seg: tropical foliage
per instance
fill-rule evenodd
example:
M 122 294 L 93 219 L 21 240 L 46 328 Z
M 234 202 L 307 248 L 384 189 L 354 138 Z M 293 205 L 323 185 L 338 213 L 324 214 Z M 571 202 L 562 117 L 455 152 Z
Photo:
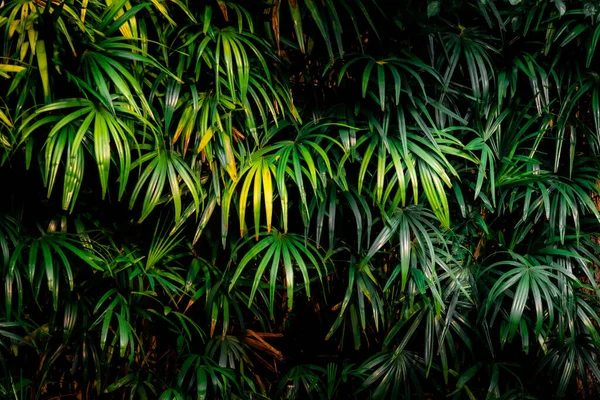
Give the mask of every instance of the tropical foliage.
M 0 280 L 0 398 L 266 399 L 403 398 L 508 399 L 594 396 L 600 377 L 599 197 L 600 159 L 600 4 L 595 0 L 265 0 L 261 1 L 121 0 L 9 0 L 0 4 Z

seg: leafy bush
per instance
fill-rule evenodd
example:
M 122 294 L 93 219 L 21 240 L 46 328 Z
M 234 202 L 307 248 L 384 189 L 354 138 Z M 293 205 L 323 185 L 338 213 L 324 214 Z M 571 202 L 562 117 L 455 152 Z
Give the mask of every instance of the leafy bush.
M 193 1 L 183 0 L 14 0 L 0 4 L 0 173 L 3 185 L 0 214 L 0 270 L 3 286 L 0 314 L 0 395 L 9 398 L 90 398 L 229 399 L 440 398 L 505 399 L 597 396 L 600 310 L 599 265 L 600 78 L 597 72 L 600 6 L 595 0 L 446 0 L 442 1 L 334 0 Z

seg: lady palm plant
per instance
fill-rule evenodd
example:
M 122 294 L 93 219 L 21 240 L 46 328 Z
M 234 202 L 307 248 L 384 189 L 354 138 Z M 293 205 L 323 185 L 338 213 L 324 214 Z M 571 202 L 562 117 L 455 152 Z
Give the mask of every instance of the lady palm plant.
M 0 209 L 0 271 L 3 283 L 0 311 L 0 396 L 8 398 L 92 398 L 227 399 L 442 398 L 504 399 L 597 396 L 600 378 L 599 225 L 600 80 L 596 72 L 600 6 L 595 0 L 439 0 L 396 2 L 384 0 L 259 0 L 255 1 L 19 0 L 0 4 L 0 172 L 4 189 Z

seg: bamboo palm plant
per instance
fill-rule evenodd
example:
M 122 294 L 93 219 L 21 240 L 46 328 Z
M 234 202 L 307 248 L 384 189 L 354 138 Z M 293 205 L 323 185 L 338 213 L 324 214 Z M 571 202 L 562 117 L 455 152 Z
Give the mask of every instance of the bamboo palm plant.
M 600 241 L 600 80 L 597 47 L 600 36 L 600 4 L 595 0 L 248 0 L 14 0 L 0 2 L 0 174 L 3 186 L 0 207 L 0 398 L 262 399 L 392 399 L 417 397 L 462 399 L 595 398 L 600 377 Z

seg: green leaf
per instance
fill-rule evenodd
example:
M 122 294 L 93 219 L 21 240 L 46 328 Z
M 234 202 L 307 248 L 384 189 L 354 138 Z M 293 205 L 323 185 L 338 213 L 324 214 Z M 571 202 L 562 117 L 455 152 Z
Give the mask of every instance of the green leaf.
M 441 2 L 433 0 L 435 1 L 430 1 L 428 2 L 427 11 L 427 15 L 428 17 L 432 17 L 436 15 L 440 12 L 440 3 Z

